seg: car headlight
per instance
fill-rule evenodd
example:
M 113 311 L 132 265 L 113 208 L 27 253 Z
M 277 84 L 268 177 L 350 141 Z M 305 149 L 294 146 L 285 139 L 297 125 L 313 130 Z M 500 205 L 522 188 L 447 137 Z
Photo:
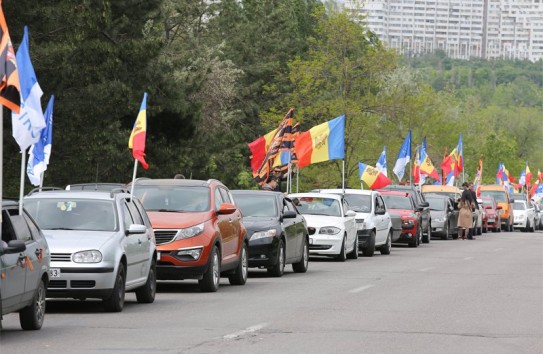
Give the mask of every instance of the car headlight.
M 321 227 L 319 231 L 319 234 L 323 234 L 332 235 L 338 234 L 341 230 L 341 229 L 336 227 L 330 226 L 326 226 L 328 227 Z
M 443 218 L 436 218 L 435 221 L 438 222 L 444 222 L 446 221 L 446 217 L 441 217 Z
M 364 219 L 355 219 L 356 224 L 357 226 L 357 230 L 364 230 L 368 227 L 366 227 L 366 222 L 365 224 Z
M 255 240 L 264 238 L 273 237 L 277 234 L 276 229 L 270 229 L 270 230 L 254 232 L 250 239 L 251 240 Z
M 102 261 L 102 255 L 100 251 L 96 250 L 86 250 L 88 251 L 83 251 L 74 253 L 72 256 L 72 261 L 75 263 L 98 263 Z
M 196 236 L 200 234 L 204 231 L 204 223 L 202 223 L 188 228 L 180 229 L 175 239 L 180 240 L 190 238 Z
M 410 219 L 402 219 L 402 226 L 414 226 L 414 220 Z

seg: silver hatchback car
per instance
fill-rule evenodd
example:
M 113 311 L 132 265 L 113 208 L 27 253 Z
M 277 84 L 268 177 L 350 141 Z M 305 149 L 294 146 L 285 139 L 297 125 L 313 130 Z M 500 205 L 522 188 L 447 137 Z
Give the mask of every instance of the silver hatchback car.
M 67 191 L 63 190 L 45 191 L 30 194 L 24 199 L 25 207 L 43 231 L 51 252 L 50 279 L 46 295 L 51 298 L 74 298 L 78 299 L 95 298 L 102 299 L 106 312 L 120 312 L 124 307 L 125 291 L 135 291 L 138 303 L 150 303 L 154 301 L 156 290 L 156 264 L 157 254 L 154 233 L 145 210 L 137 198 L 132 198 L 126 190 L 119 189 L 111 192 L 89 191 Z

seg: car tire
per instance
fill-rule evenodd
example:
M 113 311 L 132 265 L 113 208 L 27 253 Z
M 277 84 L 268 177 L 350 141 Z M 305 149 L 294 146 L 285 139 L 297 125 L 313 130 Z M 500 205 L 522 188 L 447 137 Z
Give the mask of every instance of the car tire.
M 220 270 L 221 264 L 220 257 L 220 253 L 216 245 L 214 245 L 211 250 L 210 256 L 209 265 L 206 272 L 204 273 L 202 278 L 198 282 L 199 287 L 202 292 L 215 292 L 218 290 L 220 282 Z
M 104 307 L 107 312 L 121 312 L 124 306 L 125 294 L 125 272 L 124 265 L 120 262 L 118 269 L 113 290 L 111 294 L 108 298 L 103 299 L 103 303 Z
M 450 232 L 450 228 L 448 220 L 446 220 L 445 225 L 446 223 L 446 227 L 442 236 L 441 237 L 442 240 L 448 240 L 449 232 Z
M 280 277 L 283 275 L 285 266 L 285 247 L 283 241 L 284 240 L 279 240 L 279 242 L 277 250 L 277 255 L 276 264 L 268 269 L 267 271 L 269 276 L 276 277 Z
M 38 287 L 35 292 L 34 297 L 31 304 L 19 311 L 19 317 L 21 328 L 24 330 L 39 330 L 42 326 L 44 319 L 45 315 L 46 301 L 46 289 L 44 281 L 40 280 Z
M 416 234 L 414 239 L 410 240 L 410 241 L 408 244 L 409 247 L 415 248 L 419 246 L 420 242 L 420 237 L 421 231 L 420 226 L 417 230 L 417 234 Z
M 156 262 L 154 258 L 153 258 L 145 285 L 139 288 L 135 291 L 136 298 L 138 303 L 153 303 L 155 298 L 156 292 Z
M 359 255 L 359 245 L 358 236 L 356 235 L 353 249 L 347 256 L 348 259 L 358 259 Z
M 309 248 L 308 244 L 307 237 L 304 236 L 304 242 L 302 250 L 302 256 L 299 262 L 295 263 L 292 264 L 293 271 L 296 273 L 303 273 L 307 272 L 309 260 Z
M 346 255 L 346 235 L 344 235 L 343 241 L 341 247 L 340 253 L 336 258 L 336 260 L 341 262 L 345 262 L 347 258 Z
M 389 255 L 391 252 L 392 234 L 392 230 L 390 230 L 387 236 L 387 238 L 385 242 L 385 245 L 381 246 L 380 251 L 381 254 L 384 255 Z
M 422 243 L 430 243 L 431 239 L 431 220 L 429 220 L 428 223 L 426 234 L 426 236 L 423 235 L 422 238 Z
M 376 236 L 375 231 L 371 231 L 370 236 L 368 240 L 368 246 L 362 249 L 362 253 L 364 257 L 373 257 L 375 250 L 375 240 Z
M 248 246 L 244 241 L 240 251 L 240 257 L 239 262 L 235 270 L 229 277 L 229 281 L 231 285 L 243 285 L 246 283 L 248 276 Z

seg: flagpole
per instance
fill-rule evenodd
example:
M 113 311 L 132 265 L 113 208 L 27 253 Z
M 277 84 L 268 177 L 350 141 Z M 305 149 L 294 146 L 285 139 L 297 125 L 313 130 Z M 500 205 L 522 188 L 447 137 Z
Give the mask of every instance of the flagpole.
M 40 180 L 39 191 L 41 192 L 43 187 L 44 177 L 45 172 L 42 172 L 41 175 Z
M 23 205 L 24 186 L 25 176 L 26 155 L 26 148 L 21 151 L 22 156 L 21 157 L 21 174 L 20 183 L 19 204 L 19 215 L 22 215 Z
M 138 165 L 138 161 L 136 158 L 134 164 L 133 177 L 131 186 L 130 199 L 132 202 L 132 197 L 134 193 L 135 182 L 137 170 Z
M 343 194 L 345 194 L 345 161 L 343 158 L 342 163 L 342 184 Z
M 296 171 L 297 175 L 297 179 L 296 188 L 297 188 L 296 193 L 298 193 L 299 187 L 299 169 L 300 171 L 299 166 Z
M 4 106 L 0 104 L 0 202 L 4 201 L 3 200 L 3 147 L 3 114 Z M 0 226 L 1 228 L 2 220 L 2 214 L 0 211 Z M 1 236 L 1 231 L 0 233 L 0 238 Z
M 287 188 L 286 192 L 287 194 L 291 193 L 292 189 L 291 182 L 292 184 L 291 171 L 291 163 L 289 162 L 287 169 Z

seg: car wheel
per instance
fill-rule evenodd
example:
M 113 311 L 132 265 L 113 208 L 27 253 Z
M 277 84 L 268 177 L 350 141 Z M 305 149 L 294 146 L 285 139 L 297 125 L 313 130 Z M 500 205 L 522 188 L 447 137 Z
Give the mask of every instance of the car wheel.
M 244 242 L 241 248 L 240 255 L 240 260 L 237 267 L 233 274 L 229 275 L 229 281 L 231 285 L 243 285 L 246 283 L 248 275 L 248 245 Z
M 46 290 L 45 285 L 43 280 L 41 280 L 36 291 L 33 299 L 31 305 L 24 308 L 19 312 L 19 316 L 20 324 L 23 330 L 37 330 L 41 328 L 44 320 L 45 315 L 46 301 Z
M 295 263 L 292 264 L 293 271 L 297 273 L 303 273 L 307 272 L 309 260 L 309 248 L 307 239 L 304 235 L 304 242 L 302 252 L 302 256 L 299 262 Z
M 359 255 L 358 253 L 359 251 L 359 244 L 358 237 L 356 234 L 354 244 L 353 250 L 346 256 L 350 259 L 358 259 Z
M 383 255 L 389 255 L 391 251 L 391 250 L 392 230 L 390 230 L 387 237 L 385 244 L 380 249 L 380 253 Z
M 120 262 L 113 290 L 110 296 L 103 300 L 104 307 L 107 312 L 121 312 L 124 306 L 125 294 L 125 274 L 124 265 Z
M 428 223 L 426 234 L 426 236 L 423 235 L 422 238 L 422 243 L 430 243 L 431 239 L 431 220 L 429 220 Z
M 449 232 L 450 232 L 450 228 L 448 220 L 447 219 L 445 223 L 446 227 L 443 232 L 445 233 L 441 236 L 442 241 L 443 240 L 448 240 Z
M 218 290 L 220 282 L 220 253 L 216 245 L 214 245 L 211 251 L 209 265 L 207 270 L 204 274 L 201 280 L 198 281 L 199 287 L 202 292 L 215 292 Z
M 364 257 L 371 257 L 374 255 L 375 249 L 375 240 L 376 236 L 375 231 L 371 231 L 370 236 L 368 240 L 368 245 L 364 248 L 362 249 L 362 253 Z
M 535 232 L 535 220 L 534 220 L 531 225 L 530 232 Z
M 336 258 L 338 261 L 343 262 L 345 261 L 347 257 L 346 256 L 346 234 L 343 239 L 343 241 L 341 247 L 340 253 Z
M 155 298 L 156 292 L 156 267 L 155 263 L 156 263 L 155 259 L 153 258 L 145 285 L 135 290 L 136 298 L 138 303 L 153 303 Z
M 276 277 L 280 277 L 283 275 L 285 266 L 285 249 L 284 245 L 283 240 L 280 240 L 278 246 L 277 251 L 277 255 L 276 264 L 270 268 L 268 268 L 268 274 L 271 276 Z
M 409 247 L 413 247 L 415 248 L 419 246 L 420 242 L 421 235 L 422 231 L 421 232 L 420 226 L 417 230 L 417 234 L 416 234 L 414 239 L 410 240 L 410 241 L 408 244 Z

